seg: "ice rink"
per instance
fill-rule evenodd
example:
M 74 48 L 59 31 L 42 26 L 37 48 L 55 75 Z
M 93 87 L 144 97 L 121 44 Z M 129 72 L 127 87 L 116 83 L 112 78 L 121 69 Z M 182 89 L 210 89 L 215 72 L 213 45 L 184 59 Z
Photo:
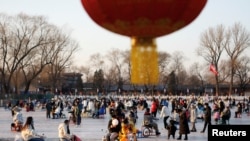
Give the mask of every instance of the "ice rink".
M 87 118 L 82 118 L 82 122 L 80 126 L 76 127 L 72 122 L 70 126 L 71 133 L 78 135 L 83 141 L 101 141 L 103 136 L 107 133 L 107 126 L 109 118 L 110 118 L 108 112 L 104 117 L 99 119 Z M 47 119 L 45 115 L 46 115 L 45 110 L 37 109 L 33 111 L 26 112 L 25 109 L 22 109 L 22 113 L 25 120 L 27 116 L 34 116 L 34 122 L 36 131 L 40 134 L 44 134 L 47 138 L 45 139 L 48 141 L 58 141 L 58 130 L 57 130 L 59 123 L 63 122 L 66 119 Z M 0 107 L 0 141 L 13 141 L 16 136 L 21 134 L 19 132 L 11 131 L 10 126 L 12 122 L 11 110 L 6 110 L 2 107 Z M 188 136 L 188 141 L 207 141 L 207 128 L 205 133 L 200 133 L 203 127 L 203 121 L 199 119 L 196 124 L 197 132 L 191 132 Z M 164 127 L 162 118 L 157 121 L 161 134 L 160 136 L 151 136 L 147 138 L 138 138 L 139 141 L 163 141 L 167 140 L 167 131 Z M 234 109 L 231 109 L 232 113 L 230 124 L 250 124 L 250 117 L 245 112 L 242 116 L 242 118 L 234 118 Z M 136 125 L 137 128 L 141 129 L 141 125 L 144 111 L 138 110 L 138 119 Z M 67 117 L 68 119 L 68 111 L 64 111 Z M 176 137 L 178 137 L 178 131 L 177 129 Z M 171 138 L 168 140 L 177 140 Z

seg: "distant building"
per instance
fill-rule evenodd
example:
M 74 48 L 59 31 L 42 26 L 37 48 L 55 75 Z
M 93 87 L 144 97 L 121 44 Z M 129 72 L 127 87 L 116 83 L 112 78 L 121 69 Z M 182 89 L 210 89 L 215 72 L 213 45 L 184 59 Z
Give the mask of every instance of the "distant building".
M 83 86 L 82 79 L 81 80 L 82 74 L 80 73 L 63 73 L 61 76 L 61 92 L 63 93 L 67 93 L 72 92 L 70 93 L 75 93 L 79 91 L 82 91 Z

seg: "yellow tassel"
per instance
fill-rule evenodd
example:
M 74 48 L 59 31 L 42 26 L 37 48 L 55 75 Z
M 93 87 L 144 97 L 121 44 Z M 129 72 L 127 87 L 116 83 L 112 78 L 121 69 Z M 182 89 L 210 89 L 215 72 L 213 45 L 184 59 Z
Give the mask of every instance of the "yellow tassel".
M 131 83 L 136 84 L 158 84 L 159 78 L 158 58 L 158 56 L 155 39 L 154 38 L 142 37 L 132 37 L 131 42 L 132 40 L 131 59 Z

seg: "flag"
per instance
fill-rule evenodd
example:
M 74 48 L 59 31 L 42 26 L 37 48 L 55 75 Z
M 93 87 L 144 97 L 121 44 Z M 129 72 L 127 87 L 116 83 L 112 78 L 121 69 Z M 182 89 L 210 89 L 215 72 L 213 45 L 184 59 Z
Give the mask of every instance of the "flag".
M 218 75 L 218 73 L 214 65 L 212 64 L 210 64 L 210 71 L 216 75 Z

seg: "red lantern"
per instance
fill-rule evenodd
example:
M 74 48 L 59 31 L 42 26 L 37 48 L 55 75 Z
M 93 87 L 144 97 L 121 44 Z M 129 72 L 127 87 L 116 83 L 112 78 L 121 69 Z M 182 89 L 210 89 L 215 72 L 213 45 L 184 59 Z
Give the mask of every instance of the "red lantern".
M 156 48 L 155 38 L 161 36 L 169 34 L 182 28 L 186 26 L 192 22 L 200 13 L 206 4 L 207 0 L 81 0 L 82 4 L 84 8 L 88 14 L 97 24 L 110 31 L 123 35 L 128 36 L 132 38 L 131 63 L 131 82 L 135 84 L 158 84 L 158 60 Z

